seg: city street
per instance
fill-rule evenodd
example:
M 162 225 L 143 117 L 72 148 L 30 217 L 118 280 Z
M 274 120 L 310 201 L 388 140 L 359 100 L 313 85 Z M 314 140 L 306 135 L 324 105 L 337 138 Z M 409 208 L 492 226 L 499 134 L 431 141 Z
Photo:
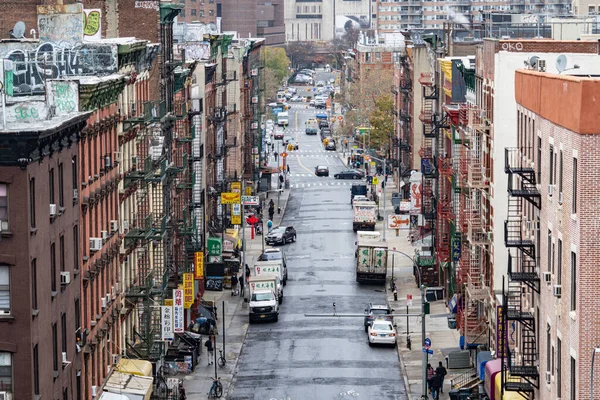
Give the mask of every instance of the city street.
M 345 168 L 337 153 L 324 151 L 319 135 L 307 136 L 304 132 L 304 123 L 316 110 L 295 104 L 290 109 L 290 124 L 285 133 L 297 137 L 300 151 L 290 151 L 287 161 L 290 166 L 292 188 L 283 220 L 283 225 L 293 225 L 297 231 L 297 242 L 285 246 L 288 262 L 289 277 L 278 323 L 250 324 L 234 378 L 230 398 L 239 400 L 248 399 L 336 399 L 347 397 L 370 399 L 407 399 L 396 348 L 388 347 L 369 347 L 363 325 L 363 318 L 305 317 L 305 313 L 321 314 L 348 313 L 362 314 L 368 302 L 386 304 L 386 295 L 383 286 L 358 285 L 355 280 L 354 234 L 352 230 L 352 213 L 350 205 L 350 181 L 334 180 L 333 174 Z M 313 170 L 318 164 L 330 167 L 330 177 L 316 177 Z

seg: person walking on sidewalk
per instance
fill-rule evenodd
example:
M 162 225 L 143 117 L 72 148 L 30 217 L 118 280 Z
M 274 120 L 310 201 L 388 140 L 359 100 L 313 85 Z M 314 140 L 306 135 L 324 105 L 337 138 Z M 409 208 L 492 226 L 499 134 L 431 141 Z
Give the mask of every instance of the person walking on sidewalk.
M 440 361 L 438 366 L 435 371 L 435 373 L 441 376 L 441 380 L 442 380 L 440 388 L 440 392 L 443 393 L 443 384 L 446 374 L 447 376 L 447 371 L 442 362 Z
M 440 374 L 434 373 L 433 377 L 431 379 L 431 394 L 433 399 L 435 400 L 439 400 L 440 390 L 443 384 L 443 378 Z
M 247 263 L 245 266 L 245 271 L 246 281 L 248 281 L 250 276 L 250 269 Z
M 240 291 L 240 296 L 244 297 L 244 279 L 242 275 L 239 279 Z
M 209 337 L 204 344 L 204 345 L 207 349 L 208 359 L 208 364 L 209 366 L 213 364 L 213 359 L 214 357 L 213 352 L 214 350 L 212 340 L 212 336 L 209 336 Z
M 430 394 L 431 393 L 432 386 L 431 388 L 432 383 L 432 379 L 435 373 L 434 369 L 432 368 L 431 364 L 428 363 L 427 366 L 427 382 Z
M 238 292 L 238 279 L 237 274 L 233 274 L 231 280 L 231 288 L 232 290 L 231 295 L 233 296 L 237 296 Z
M 290 167 L 288 163 L 287 165 L 287 172 L 289 175 L 290 171 Z

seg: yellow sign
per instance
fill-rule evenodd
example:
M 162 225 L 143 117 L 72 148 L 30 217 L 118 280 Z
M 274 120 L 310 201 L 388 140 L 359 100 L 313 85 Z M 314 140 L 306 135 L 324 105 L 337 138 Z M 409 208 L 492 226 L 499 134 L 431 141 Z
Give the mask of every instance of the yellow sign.
M 231 215 L 231 224 L 234 225 L 241 225 L 241 215 Z
M 231 184 L 231 188 L 232 192 L 239 193 L 241 193 L 241 182 L 232 182 Z
M 184 273 L 183 276 L 184 303 L 184 308 L 189 309 L 194 302 L 194 275 L 191 273 Z
M 376 162 L 374 161 L 372 161 L 371 160 L 370 165 L 374 167 L 375 165 L 376 167 Z
M 167 306 L 171 306 L 172 308 L 173 304 L 173 298 L 168 298 L 164 300 L 164 305 Z
M 247 186 L 246 188 L 246 192 L 245 190 L 247 196 L 251 196 L 252 194 L 252 188 L 251 186 Z
M 377 185 L 379 182 L 378 177 L 374 176 L 372 179 L 372 183 L 373 185 Z
M 199 280 L 203 279 L 204 275 L 204 252 L 195 252 L 194 257 L 195 255 L 195 280 Z
M 224 192 L 226 193 L 221 193 L 221 204 L 233 204 L 238 203 L 238 205 L 241 201 L 241 195 L 238 191 L 238 193 L 230 192 Z

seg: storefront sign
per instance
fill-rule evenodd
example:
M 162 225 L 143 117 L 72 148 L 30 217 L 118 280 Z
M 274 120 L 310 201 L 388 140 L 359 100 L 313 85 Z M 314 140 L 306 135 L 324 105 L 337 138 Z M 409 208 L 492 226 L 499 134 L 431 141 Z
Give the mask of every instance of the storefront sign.
M 222 238 L 218 237 L 209 237 L 207 240 L 208 255 L 211 256 L 220 256 L 222 253 Z
M 506 336 L 505 328 L 503 306 L 497 306 L 496 313 L 497 324 L 496 327 L 496 354 L 497 358 L 502 357 L 507 357 L 506 344 Z
M 243 205 L 245 205 L 258 206 L 260 203 L 259 197 L 257 196 L 249 196 L 245 195 L 247 196 L 242 196 L 241 198 Z
M 241 193 L 241 182 L 232 182 L 231 185 L 231 191 L 235 193 Z
M 222 256 L 209 256 L 208 261 L 210 263 L 221 263 L 222 261 Z
M 410 215 L 406 214 L 395 214 L 391 215 L 388 215 L 388 227 L 391 229 L 409 229 L 410 227 Z
M 241 205 L 239 204 L 232 204 L 232 208 L 231 223 L 233 225 L 241 225 Z
M 203 279 L 204 275 L 204 252 L 195 252 L 195 280 L 199 280 Z
M 234 245 L 232 241 L 226 240 L 223 243 L 223 251 L 228 252 L 233 252 L 234 250 Z
M 184 273 L 183 276 L 184 303 L 184 308 L 189 309 L 194 302 L 194 275 L 191 273 Z
M 422 173 L 416 172 L 411 175 L 410 180 L 410 185 L 411 207 L 411 213 L 416 214 L 420 214 L 422 207 Z
M 456 262 L 460 260 L 461 256 L 461 238 L 457 236 L 456 236 L 452 238 L 451 255 L 452 253 L 452 261 Z
M 161 313 L 162 341 L 169 341 L 174 339 L 173 328 L 173 320 L 172 307 L 168 306 L 161 306 Z
M 241 196 L 239 192 L 224 192 L 226 193 L 221 193 L 221 204 L 232 204 L 237 203 L 239 204 L 241 200 Z
M 173 329 L 174 333 L 183 333 L 185 328 L 184 325 L 184 297 L 183 290 L 179 289 L 175 289 L 173 292 L 173 304 L 174 302 L 173 311 Z

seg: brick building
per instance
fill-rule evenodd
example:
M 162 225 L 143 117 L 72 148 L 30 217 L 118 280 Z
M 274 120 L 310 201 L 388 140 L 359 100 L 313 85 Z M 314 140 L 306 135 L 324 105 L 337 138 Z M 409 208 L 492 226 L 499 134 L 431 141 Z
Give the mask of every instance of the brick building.
M 178 17 L 178 22 L 188 22 L 186 23 L 199 22 L 204 24 L 217 23 L 217 0 L 176 0 L 180 3 L 185 5 Z
M 539 323 L 538 333 L 540 385 L 535 394 L 535 398 L 590 398 L 590 372 L 592 368 L 592 354 L 600 339 L 600 322 L 594 312 L 600 307 L 598 295 L 597 274 L 598 254 L 596 240 L 600 215 L 597 205 L 597 194 L 600 189 L 600 160 L 598 156 L 600 146 L 599 113 L 591 100 L 600 94 L 600 80 L 592 77 L 560 75 L 528 70 L 518 70 L 515 77 L 515 94 L 517 105 L 518 131 L 517 158 L 524 165 L 532 165 L 539 189 L 539 207 L 524 208 L 524 234 L 529 234 L 539 252 L 540 288 L 530 299 Z M 595 379 L 595 393 L 600 393 L 600 383 Z
M 284 21 L 284 0 L 273 0 L 269 1 L 261 0 L 217 0 L 217 16 L 221 18 L 221 28 L 223 32 L 228 31 L 238 31 L 239 37 L 248 38 L 264 38 L 266 45 L 284 45 L 286 41 Z
M 81 398 L 81 379 L 79 375 L 82 357 L 75 343 L 81 319 L 80 302 L 79 232 L 81 228 L 78 203 L 72 197 L 78 186 L 79 134 L 86 124 L 89 113 L 79 112 L 76 106 L 68 113 L 59 112 L 50 118 L 51 107 L 56 107 L 56 100 L 40 101 L 26 101 L 9 98 L 6 110 L 7 126 L 1 130 L 0 140 L 3 150 L 0 159 L 0 223 L 2 228 L 0 244 L 0 355 L 1 363 L 0 392 L 7 392 L 14 399 L 42 397 L 47 398 Z M 77 85 L 49 80 L 47 84 L 48 89 L 68 95 L 70 102 L 76 94 Z

